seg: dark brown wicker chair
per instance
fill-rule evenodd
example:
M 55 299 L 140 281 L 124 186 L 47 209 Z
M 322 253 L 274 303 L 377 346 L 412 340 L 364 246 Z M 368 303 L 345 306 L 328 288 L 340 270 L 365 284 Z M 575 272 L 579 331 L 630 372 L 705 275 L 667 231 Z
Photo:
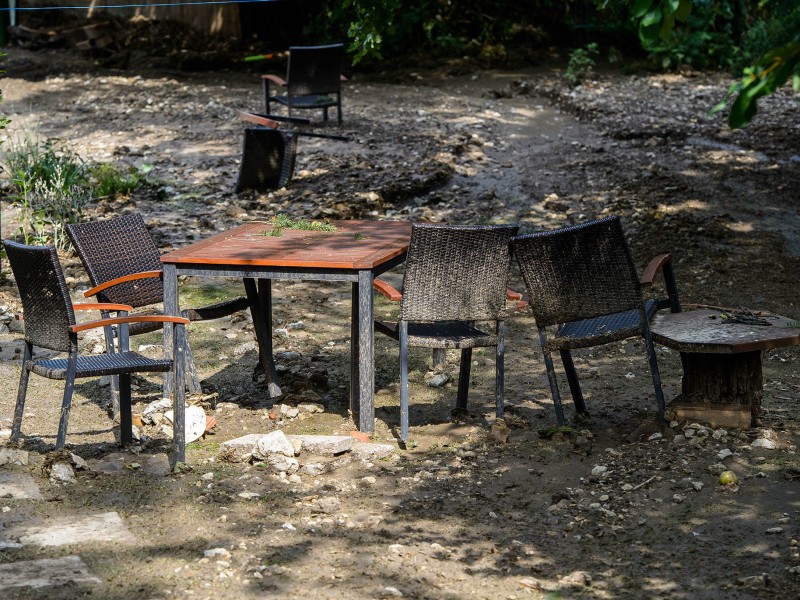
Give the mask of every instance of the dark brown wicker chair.
M 154 305 L 163 303 L 162 269 L 159 252 L 150 236 L 142 217 L 138 212 L 102 221 L 67 225 L 67 232 L 86 270 L 93 288 L 85 292 L 86 297 L 96 296 L 100 302 L 124 304 L 137 308 L 148 307 L 152 311 Z M 192 321 L 217 319 L 248 308 L 250 303 L 244 296 L 202 308 L 182 310 L 182 316 Z M 190 346 L 187 341 L 185 352 L 189 390 L 193 393 L 199 393 L 201 389 L 197 370 L 193 360 Z M 151 332 L 161 328 L 158 322 L 145 322 L 132 325 L 129 329 L 129 336 Z M 109 326 L 106 330 L 106 346 L 109 353 L 114 352 L 114 331 Z M 118 397 L 115 381 L 112 385 L 113 414 L 117 415 Z M 127 340 L 119 340 L 127 344 Z
M 408 346 L 461 350 L 460 371 L 456 407 L 466 410 L 472 350 L 476 347 L 496 347 L 496 413 L 498 418 L 503 417 L 504 369 L 504 315 L 508 269 L 510 261 L 509 241 L 517 232 L 517 226 L 456 226 L 429 224 L 413 224 L 401 293 L 381 280 L 376 280 L 376 289 L 391 299 L 400 300 L 399 322 L 375 322 L 375 330 L 399 340 L 400 346 L 401 392 L 401 440 L 407 441 L 409 426 L 408 391 Z M 487 332 L 477 327 L 477 322 L 493 322 L 495 331 Z
M 551 355 L 552 350 L 559 350 L 564 365 L 576 409 L 579 414 L 587 413 L 570 349 L 596 346 L 636 336 L 644 337 L 658 406 L 658 415 L 663 418 L 665 406 L 656 357 L 648 321 L 657 310 L 669 307 L 674 313 L 681 310 L 669 255 L 661 255 L 651 261 L 640 280 L 638 276 L 618 216 L 599 220 L 568 228 L 519 236 L 512 240 L 511 245 L 526 285 L 529 305 L 536 321 L 558 423 L 563 425 L 565 420 Z M 645 301 L 641 288 L 651 286 L 657 273 L 663 273 L 668 298 Z
M 59 450 L 65 445 L 69 415 L 76 378 L 97 377 L 107 375 L 119 376 L 121 409 L 120 418 L 120 437 L 123 444 L 132 443 L 131 374 L 142 372 L 172 372 L 175 378 L 183 378 L 183 361 L 181 355 L 185 345 L 185 318 L 153 315 L 145 316 L 128 315 L 83 323 L 76 323 L 75 312 L 84 310 L 111 311 L 126 313 L 132 307 L 116 303 L 72 304 L 56 251 L 51 247 L 28 246 L 8 241 L 3 241 L 22 301 L 25 330 L 25 345 L 11 438 L 15 443 L 19 439 L 29 376 L 31 372 L 50 379 L 64 380 L 65 384 L 56 446 Z M 89 329 L 114 326 L 124 330 L 131 324 L 165 326 L 172 327 L 176 340 L 173 358 L 151 359 L 131 351 L 124 346 L 117 352 L 98 355 L 80 356 L 78 346 L 78 333 Z M 33 358 L 33 346 L 67 353 L 67 358 Z M 183 423 L 184 392 L 182 386 L 176 386 L 176 423 Z M 182 435 L 182 428 L 176 425 L 176 438 Z
M 341 75 L 344 52 L 343 43 L 323 46 L 290 46 L 286 78 L 268 74 L 262 76 L 266 113 L 271 114 L 270 105 L 274 101 L 286 106 L 290 117 L 294 109 L 322 109 L 324 122 L 328 120 L 328 108 L 337 107 L 338 125 L 342 124 L 341 82 L 347 80 Z M 276 95 L 271 93 L 270 82 L 286 89 L 286 95 Z

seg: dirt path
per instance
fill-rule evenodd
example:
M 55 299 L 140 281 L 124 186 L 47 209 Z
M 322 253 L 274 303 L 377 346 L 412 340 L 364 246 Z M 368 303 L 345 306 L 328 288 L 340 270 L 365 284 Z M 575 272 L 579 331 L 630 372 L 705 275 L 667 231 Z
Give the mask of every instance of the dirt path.
M 255 431 L 347 435 L 353 427 L 347 413 L 349 292 L 343 286 L 276 283 L 276 353 L 285 394 L 276 407 L 252 374 L 257 358 L 247 317 L 195 326 L 190 333 L 207 393 L 205 407 L 219 421 L 213 435 L 189 446 L 187 471 L 166 476 L 140 466 L 162 457 L 168 442 L 156 427 L 143 427 L 143 440 L 115 474 L 79 470 L 77 485 L 52 485 L 42 471 L 57 425 L 54 382 L 32 380 L 23 428 L 30 465 L 3 465 L 3 472 L 34 477 L 43 499 L 2 499 L 0 541 L 25 524 L 51 525 L 61 518 L 116 511 L 134 538 L 123 545 L 95 542 L 47 548 L 28 543 L 0 554 L 0 564 L 79 554 L 100 582 L 18 591 L 20 598 L 257 598 L 277 596 L 319 598 L 788 598 L 800 595 L 797 458 L 798 349 L 772 351 L 764 357 L 764 428 L 729 432 L 676 422 L 659 437 L 630 437 L 656 410 L 643 347 L 636 340 L 576 354 L 592 420 L 569 432 L 541 435 L 555 420 L 531 317 L 522 312 L 509 317 L 505 428 L 492 428 L 493 359 L 476 352 L 469 416 L 456 420 L 450 414 L 456 383 L 429 387 L 430 356 L 412 355 L 412 443 L 406 451 L 396 447 L 399 420 L 397 348 L 378 339 L 376 433 L 371 441 L 393 446 L 389 457 L 377 458 L 353 451 L 335 457 L 300 454 L 297 473 L 221 459 L 220 443 Z M 399 73 L 391 84 L 353 78 L 346 91 L 343 132 L 351 142 L 301 139 L 295 182 L 270 194 L 233 194 L 243 125 L 233 117 L 240 108 L 260 110 L 258 80 L 251 74 L 95 73 L 84 64 L 55 63 L 52 55 L 18 52 L 5 61 L 9 77 L 1 83 L 14 134 L 25 128 L 68 139 L 84 158 L 152 166 L 152 186 L 124 200 L 97 203 L 88 218 L 140 210 L 164 251 L 240 222 L 284 212 L 307 217 L 431 220 L 470 223 L 518 221 L 526 231 L 563 226 L 610 214 L 621 214 L 638 264 L 661 252 L 673 253 L 683 302 L 761 308 L 798 318 L 798 169 L 800 165 L 795 98 L 788 91 L 768 100 L 755 126 L 734 134 L 703 114 L 728 87 L 721 77 L 699 74 L 641 77 L 605 76 L 576 89 L 564 88 L 550 72 Z M 79 385 L 68 439 L 76 455 L 101 461 L 117 450 L 105 408 L 107 389 L 92 382 Z M 0 334 L 0 417 L 7 428 L 14 406 L 18 368 L 12 357 L 18 334 Z M 657 352 L 668 399 L 680 391 L 680 358 L 662 347 Z M 237 293 L 236 282 L 221 287 L 190 280 L 181 291 L 188 298 Z M 138 412 L 159 396 L 158 382 L 139 378 L 135 399 Z M 76 292 L 87 283 L 75 258 L 63 257 Z M 738 474 L 739 486 L 718 485 L 720 464 Z M 15 212 L 3 201 L 3 236 L 13 233 Z M 319 404 L 325 412 L 294 415 L 286 412 L 302 403 Z M 11 314 L 16 304 L 13 284 L 0 289 Z M 25 68 L 50 75 L 35 81 L 22 76 Z M 388 315 L 395 307 L 378 300 L 378 311 Z

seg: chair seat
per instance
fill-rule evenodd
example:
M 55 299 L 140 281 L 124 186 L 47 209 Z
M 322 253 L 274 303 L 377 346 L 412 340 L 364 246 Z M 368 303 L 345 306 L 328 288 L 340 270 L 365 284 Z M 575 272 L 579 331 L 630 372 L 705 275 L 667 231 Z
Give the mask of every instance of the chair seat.
M 78 356 L 76 370 L 76 378 L 143 372 L 170 372 L 173 361 L 164 359 L 151 359 L 131 351 L 119 353 L 84 356 Z M 31 371 L 39 375 L 50 379 L 65 380 L 67 371 L 67 358 L 32 361 Z
M 640 317 L 637 308 L 624 312 L 567 323 L 560 326 L 554 338 L 548 341 L 548 349 L 555 350 L 590 347 L 624 339 L 640 333 Z M 649 320 L 657 311 L 657 301 L 648 299 L 645 303 L 645 311 Z
M 310 96 L 293 96 L 290 103 L 288 96 L 274 96 L 270 98 L 286 106 L 290 105 L 294 108 L 316 108 L 333 107 L 338 105 L 338 101 L 334 98 L 324 95 L 312 95 Z
M 408 345 L 416 347 L 463 349 L 468 348 L 496 346 L 498 342 L 498 335 L 487 333 L 465 322 L 459 321 L 442 321 L 433 323 L 417 322 L 408 322 Z M 389 322 L 375 321 L 375 330 L 395 338 L 399 340 L 399 328 L 397 322 Z

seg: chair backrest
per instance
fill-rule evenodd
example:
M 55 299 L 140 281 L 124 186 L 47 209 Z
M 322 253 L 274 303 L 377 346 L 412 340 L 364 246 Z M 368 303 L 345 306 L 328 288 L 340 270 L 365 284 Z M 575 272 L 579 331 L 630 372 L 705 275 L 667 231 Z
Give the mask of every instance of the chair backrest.
M 335 93 L 340 91 L 341 85 L 341 73 L 344 54 L 344 44 L 334 44 L 322 46 L 295 46 L 289 48 L 289 53 L 286 82 L 289 97 L 294 96 Z
M 67 232 L 81 260 L 93 286 L 127 275 L 148 271 L 161 271 L 160 254 L 147 229 L 142 217 L 138 212 L 106 220 L 67 225 Z M 163 301 L 163 285 L 161 279 L 142 279 L 114 286 L 98 295 L 98 301 L 127 304 L 134 307 L 145 306 Z
M 643 298 L 638 276 L 626 241 L 619 217 L 614 216 L 559 230 L 540 232 L 516 237 L 510 244 L 518 263 L 530 297 L 529 304 L 538 325 L 544 326 L 590 318 L 621 312 L 642 306 Z
M 400 315 L 400 320 L 415 321 L 472 320 L 494 320 L 499 318 L 505 306 L 506 287 L 510 262 L 509 242 L 519 229 L 514 225 L 484 226 L 455 226 L 436 224 L 413 224 L 405 268 Z
M 36 346 L 66 352 L 70 351 L 70 338 L 68 327 L 75 324 L 75 317 L 62 269 L 55 248 L 42 246 L 29 246 L 6 240 L 3 242 L 20 295 L 23 307 L 25 339 Z

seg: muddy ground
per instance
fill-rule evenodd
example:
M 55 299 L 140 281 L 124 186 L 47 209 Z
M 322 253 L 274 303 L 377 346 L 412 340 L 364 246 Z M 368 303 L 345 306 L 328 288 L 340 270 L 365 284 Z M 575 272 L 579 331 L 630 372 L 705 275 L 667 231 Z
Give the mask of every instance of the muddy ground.
M 376 429 L 371 441 L 394 447 L 387 458 L 299 456 L 299 473 L 278 475 L 268 465 L 228 462 L 219 444 L 248 433 L 270 432 L 347 435 L 355 428 L 348 413 L 349 289 L 320 283 L 275 283 L 275 345 L 284 395 L 273 400 L 257 375 L 253 331 L 247 316 L 193 325 L 189 332 L 206 394 L 197 401 L 218 421 L 210 435 L 189 445 L 186 469 L 170 475 L 132 465 L 163 464 L 169 441 L 157 428 L 147 427 L 117 473 L 78 470 L 76 485 L 51 484 L 46 474 L 58 421 L 59 384 L 38 378 L 31 381 L 21 448 L 31 451 L 29 464 L 2 468 L 36 477 L 42 500 L 2 499 L 2 536 L 25 524 L 118 511 L 134 541 L 9 549 L 0 554 L 1 563 L 80 554 L 100 583 L 11 592 L 21 598 L 556 598 L 791 598 L 800 596 L 800 494 L 797 457 L 800 380 L 796 347 L 764 354 L 763 428 L 727 431 L 675 420 L 653 437 L 654 396 L 642 343 L 634 341 L 575 353 L 592 420 L 550 436 L 555 419 L 531 316 L 509 305 L 505 424 L 493 422 L 493 355 L 476 351 L 468 416 L 453 417 L 455 382 L 430 388 L 431 357 L 422 351 L 411 354 L 411 443 L 399 448 L 398 350 L 391 340 L 377 339 Z M 757 119 L 747 130 L 730 132 L 720 116 L 705 116 L 731 83 L 723 75 L 689 72 L 667 75 L 604 73 L 576 88 L 564 86 L 557 69 L 482 71 L 459 64 L 366 77 L 354 73 L 344 92 L 344 127 L 315 123 L 314 130 L 345 134 L 350 142 L 301 138 L 295 179 L 288 188 L 265 194 L 234 194 L 243 125 L 234 115 L 239 109 L 262 110 L 259 80 L 255 72 L 106 71 L 72 52 L 19 51 L 6 58 L 3 109 L 14 120 L 7 134 L 63 138 L 88 160 L 152 167 L 147 184 L 126 198 L 97 200 L 84 217 L 101 218 L 135 210 L 143 214 L 159 247 L 167 251 L 241 222 L 282 213 L 305 217 L 425 220 L 472 224 L 516 221 L 524 231 L 556 228 L 611 214 L 621 215 L 638 265 L 659 253 L 672 253 L 683 303 L 756 308 L 799 318 L 797 274 L 800 270 L 800 124 L 796 97 L 787 89 L 764 101 Z M 86 380 L 78 385 L 67 439 L 73 453 L 100 462 L 119 450 L 108 411 L 108 388 Z M 21 336 L 13 331 L 2 335 L 0 419 L 9 428 L 16 395 L 18 363 L 9 359 Z M 185 281 L 181 292 L 184 302 L 241 294 L 238 282 Z M 657 348 L 667 399 L 680 393 L 680 355 Z M 135 411 L 160 398 L 158 379 L 136 378 Z M 89 284 L 75 256 L 62 256 L 75 296 Z M 308 402 L 323 406 L 324 413 L 276 416 L 280 409 Z M 18 212 L 3 198 L 3 238 L 14 234 Z M 0 287 L 7 315 L 19 308 L 12 280 Z M 738 486 L 719 485 L 720 464 L 739 475 Z M 144 352 L 159 352 L 156 336 L 141 341 Z M 376 311 L 388 316 L 397 308 L 379 298 Z M 455 353 L 444 372 L 458 372 Z M 523 287 L 514 270 L 510 286 Z

